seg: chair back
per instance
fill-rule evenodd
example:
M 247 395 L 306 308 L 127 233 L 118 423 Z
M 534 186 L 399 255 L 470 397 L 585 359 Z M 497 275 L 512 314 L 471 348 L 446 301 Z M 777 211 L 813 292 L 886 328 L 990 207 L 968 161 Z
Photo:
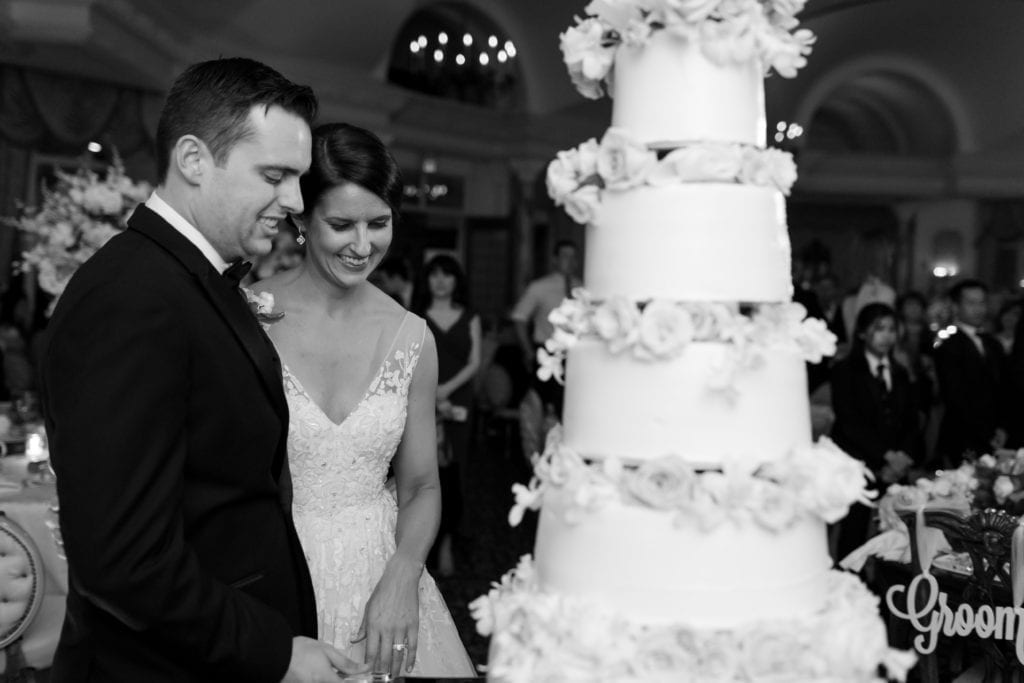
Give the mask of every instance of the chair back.
M 31 624 L 42 604 L 45 588 L 45 574 L 39 550 L 32 539 L 22 527 L 0 512 L 0 648 L 6 648 L 20 638 Z
M 941 530 L 953 551 L 968 554 L 971 561 L 971 575 L 961 583 L 949 584 L 949 588 L 958 587 L 959 593 L 950 592 L 951 607 L 955 611 L 958 604 L 1001 606 L 1012 606 L 1012 577 L 1009 569 L 1012 553 L 1012 539 L 1019 520 L 1003 510 L 990 509 L 976 510 L 967 515 L 949 510 L 927 510 L 923 512 L 925 526 Z M 956 659 L 969 659 L 970 654 L 980 655 L 984 668 L 984 681 L 1006 683 L 1021 681 L 1022 677 L 1013 642 L 994 639 L 977 639 L 972 636 L 959 636 L 959 647 L 945 649 L 956 654 Z M 916 512 L 908 511 L 899 514 L 909 533 L 912 566 L 915 574 L 923 572 L 917 539 Z M 938 664 L 937 651 L 920 659 L 920 681 L 927 683 L 939 680 L 939 672 L 946 668 Z M 953 665 L 952 672 L 959 671 L 960 665 Z
M 954 551 L 969 554 L 972 565 L 972 575 L 966 583 L 962 596 L 964 602 L 993 604 L 1009 604 L 1009 597 L 1012 585 L 1009 569 L 1013 534 L 1018 524 L 1018 519 L 1001 510 L 988 509 L 975 511 L 965 516 L 957 512 L 946 510 L 926 510 L 924 514 L 924 525 L 941 530 Z M 914 571 L 919 573 L 922 568 L 916 535 L 916 512 L 905 512 L 900 515 L 908 529 Z

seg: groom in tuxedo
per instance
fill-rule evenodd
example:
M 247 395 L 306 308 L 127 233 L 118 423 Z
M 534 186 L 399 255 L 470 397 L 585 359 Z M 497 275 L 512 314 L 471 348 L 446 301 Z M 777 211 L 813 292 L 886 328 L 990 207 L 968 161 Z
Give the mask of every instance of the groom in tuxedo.
M 220 59 L 191 66 L 172 85 L 157 128 L 158 188 L 131 216 L 127 227 L 78 270 L 55 308 L 42 357 L 41 384 L 70 582 L 66 617 L 52 671 L 52 681 L 242 681 L 257 682 L 338 680 L 338 673 L 366 670 L 317 640 L 313 588 L 290 515 L 290 485 L 285 448 L 288 419 L 279 359 L 237 286 L 242 259 L 268 253 L 280 220 L 303 209 L 298 180 L 310 165 L 311 124 L 318 103 L 310 88 L 294 84 L 269 67 L 247 59 Z

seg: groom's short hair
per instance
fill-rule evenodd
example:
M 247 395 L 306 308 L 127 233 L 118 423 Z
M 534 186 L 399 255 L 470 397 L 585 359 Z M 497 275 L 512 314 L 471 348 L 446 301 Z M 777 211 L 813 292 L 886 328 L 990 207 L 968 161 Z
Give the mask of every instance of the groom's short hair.
M 256 106 L 277 106 L 303 119 L 311 126 L 318 107 L 317 97 L 309 86 L 295 84 L 270 67 L 255 60 L 244 58 L 225 58 L 197 63 L 187 68 L 173 83 L 162 110 L 156 133 L 156 155 L 158 180 L 161 184 L 166 178 L 173 148 L 182 136 L 193 134 L 206 144 L 218 165 L 222 165 L 235 144 L 252 133 L 248 120 L 251 109 Z

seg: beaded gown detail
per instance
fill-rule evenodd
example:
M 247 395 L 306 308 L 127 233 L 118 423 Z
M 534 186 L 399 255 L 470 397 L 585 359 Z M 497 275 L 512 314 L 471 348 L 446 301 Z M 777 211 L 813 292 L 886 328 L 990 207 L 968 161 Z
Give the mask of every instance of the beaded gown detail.
M 317 606 L 320 639 L 329 642 L 354 660 L 363 661 L 366 643 L 349 643 L 360 628 L 365 605 L 396 548 L 397 503 L 394 492 L 386 485 L 387 470 L 402 438 L 406 420 L 409 389 L 426 333 L 425 321 L 407 312 L 398 332 L 359 404 L 339 423 L 334 423 L 307 393 L 298 379 L 284 366 L 284 384 L 290 412 L 288 454 L 293 484 L 293 516 L 313 581 Z M 424 570 L 419 583 L 419 621 L 417 661 L 412 676 L 473 676 L 474 670 L 434 579 Z

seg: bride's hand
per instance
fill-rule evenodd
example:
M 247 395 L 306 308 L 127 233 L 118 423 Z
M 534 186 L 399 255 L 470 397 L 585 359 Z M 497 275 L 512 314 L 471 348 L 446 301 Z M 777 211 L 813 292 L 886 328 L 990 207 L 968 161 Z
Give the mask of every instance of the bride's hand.
M 384 573 L 371 595 L 364 610 L 363 621 L 353 643 L 366 639 L 366 652 L 365 661 L 372 664 L 374 671 L 389 672 L 392 677 L 397 677 L 401 672 L 404 658 L 406 672 L 410 672 L 415 664 L 418 641 L 419 599 L 418 587 L 423 565 L 405 561 L 394 555 L 386 567 Z

